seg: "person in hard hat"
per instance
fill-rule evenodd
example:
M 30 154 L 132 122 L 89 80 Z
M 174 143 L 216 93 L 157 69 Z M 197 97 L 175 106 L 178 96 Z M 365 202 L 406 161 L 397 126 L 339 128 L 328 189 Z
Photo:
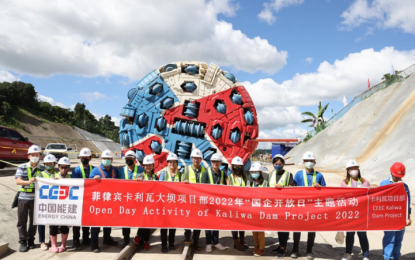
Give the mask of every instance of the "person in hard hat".
M 362 178 L 358 163 L 354 160 L 349 160 L 346 164 L 346 175 L 347 173 L 346 179 L 341 182 L 341 187 L 347 187 L 370 188 L 370 182 L 366 179 Z M 364 232 L 357 232 L 359 238 L 360 244 L 363 254 L 363 260 L 369 260 L 370 255 L 369 252 L 369 242 L 367 236 L 367 232 L 363 231 Z M 354 243 L 354 237 L 356 232 L 353 231 L 351 232 L 347 232 L 346 239 L 346 252 L 341 260 L 351 260 L 351 254 L 353 249 Z
M 89 164 L 92 159 L 92 151 L 86 147 L 81 149 L 78 156 L 81 162 L 81 164 L 74 169 L 72 173 L 72 178 L 78 178 L 87 179 L 92 171 L 95 167 Z M 82 245 L 90 246 L 91 242 L 90 237 L 89 239 L 90 233 L 90 227 L 82 227 L 82 244 L 81 246 L 80 239 L 80 231 L 81 227 L 77 226 L 73 226 L 73 247 L 75 250 L 79 250 L 83 249 Z
M 144 171 L 144 167 L 135 164 L 136 156 L 135 152 L 133 151 L 127 151 L 125 154 L 124 158 L 125 160 L 126 166 L 122 167 L 119 172 L 119 179 L 130 180 L 137 180 L 139 175 Z M 122 228 L 122 231 L 124 240 L 122 244 L 122 246 L 127 246 L 130 242 L 130 238 L 131 228 Z
M 180 182 L 181 180 L 181 176 L 180 172 L 178 168 L 178 157 L 177 155 L 173 153 L 169 153 L 167 157 L 167 168 L 160 174 L 159 179 L 161 181 Z M 161 249 L 163 253 L 167 253 L 169 249 L 170 250 L 175 250 L 176 248 L 174 244 L 175 240 L 175 237 L 176 229 L 161 229 L 160 232 L 161 233 L 162 249 Z M 169 242 L 169 247 L 167 247 L 167 242 Z
M 201 165 L 203 158 L 202 152 L 198 149 L 194 149 L 191 153 L 192 165 L 185 167 L 183 172 L 181 181 L 187 183 L 200 183 L 209 184 L 211 179 L 207 172 L 206 168 Z M 200 250 L 203 248 L 199 244 L 199 239 L 201 230 L 193 230 L 193 247 L 198 250 Z M 189 245 L 190 241 L 191 234 L 191 230 L 187 229 L 185 231 L 185 239 L 184 243 Z
M 248 187 L 269 187 L 268 181 L 264 179 L 263 174 L 263 167 L 261 163 L 262 162 L 254 162 L 251 166 L 249 170 L 252 181 L 248 181 L 247 184 Z M 264 255 L 265 251 L 264 252 L 265 246 L 265 232 L 255 232 L 253 231 L 254 242 L 255 246 L 253 252 L 254 256 L 260 256 Z
M 234 186 L 246 187 L 246 182 L 247 182 L 243 166 L 244 164 L 242 159 L 238 156 L 237 156 L 232 159 L 231 166 L 232 173 L 228 176 L 227 182 L 227 185 Z M 245 231 L 232 231 L 232 235 L 234 240 L 234 248 L 240 251 L 244 251 L 249 248 L 249 247 L 245 241 Z M 238 237 L 238 233 L 239 235 L 239 240 Z
M 222 155 L 218 153 L 214 153 L 216 154 L 213 154 L 210 160 L 212 166 L 208 168 L 208 173 L 210 178 L 211 177 L 212 178 L 211 183 L 215 184 L 216 185 L 226 185 L 226 181 L 227 177 L 226 173 L 220 169 L 220 167 L 222 163 Z M 214 247 L 220 250 L 224 250 L 228 248 L 229 247 L 225 247 L 219 243 L 219 231 L 217 230 L 214 231 L 208 230 L 205 231 L 206 241 L 206 252 L 212 252 L 212 242 Z
M 284 171 L 285 162 L 284 155 L 278 154 L 272 158 L 272 162 L 274 170 L 269 174 L 268 179 L 269 187 L 274 187 L 280 189 L 284 187 L 295 186 L 293 174 L 285 170 Z M 282 259 L 285 255 L 289 236 L 289 232 L 278 232 L 279 246 L 271 251 L 275 253 L 277 258 Z
M 405 229 L 398 231 L 384 231 L 384 236 L 382 241 L 383 247 L 383 255 L 385 260 L 389 260 L 391 259 L 396 260 L 400 259 L 402 243 L 405 231 Z M 381 182 L 380 185 L 381 186 L 387 185 L 400 182 L 403 182 L 402 178 L 406 175 L 406 170 L 404 164 L 399 162 L 395 162 L 390 169 L 391 176 L 387 179 Z M 407 184 L 403 183 L 406 191 L 408 204 L 408 217 L 406 226 L 410 226 L 412 222 L 411 221 L 411 198 L 409 188 Z
M 36 145 L 32 145 L 28 150 L 28 156 L 29 162 L 19 165 L 15 175 L 16 185 L 21 186 L 19 190 L 20 191 L 18 199 L 18 216 L 17 227 L 19 235 L 20 252 L 26 252 L 30 249 L 35 249 L 35 236 L 37 227 L 33 223 L 33 219 L 35 191 L 35 185 L 36 179 L 35 175 L 44 171 L 44 166 L 39 164 L 39 162 L 42 158 L 41 148 Z M 29 228 L 27 228 L 27 221 L 29 217 Z
M 69 227 L 67 226 L 61 225 L 63 226 L 49 226 L 49 230 L 51 243 L 51 247 L 50 249 L 52 253 L 58 253 L 65 252 L 66 250 L 66 244 L 69 232 Z M 71 175 L 69 174 L 68 173 L 70 169 L 71 162 L 70 161 L 67 157 L 61 157 L 58 162 L 58 166 L 59 172 L 53 174 L 53 178 L 56 179 L 60 179 L 71 178 Z M 57 240 L 58 230 L 60 230 L 61 236 L 61 245 L 58 249 L 57 244 Z
M 112 166 L 113 158 L 113 153 L 109 150 L 104 150 L 101 156 L 102 160 L 100 166 L 94 168 L 91 172 L 89 178 L 97 180 L 104 179 L 117 179 L 119 174 L 117 167 Z M 95 253 L 99 253 L 100 251 L 98 244 L 98 238 L 100 230 L 100 227 L 91 227 L 91 250 Z M 118 242 L 111 238 L 111 228 L 105 227 L 107 228 L 103 228 L 103 245 L 118 245 Z
M 317 188 L 326 186 L 325 180 L 322 174 L 314 169 L 316 162 L 316 157 L 312 152 L 308 151 L 303 156 L 303 162 L 305 166 L 305 169 L 301 170 L 296 173 L 294 178 L 294 182 L 296 186 L 311 187 L 311 186 Z M 314 255 L 312 251 L 314 244 L 316 233 L 314 232 L 308 232 L 307 248 L 306 255 L 306 259 L 310 260 L 314 259 Z M 301 232 L 294 232 L 294 244 L 293 249 L 291 255 L 292 258 L 298 258 L 298 251 L 301 234 Z

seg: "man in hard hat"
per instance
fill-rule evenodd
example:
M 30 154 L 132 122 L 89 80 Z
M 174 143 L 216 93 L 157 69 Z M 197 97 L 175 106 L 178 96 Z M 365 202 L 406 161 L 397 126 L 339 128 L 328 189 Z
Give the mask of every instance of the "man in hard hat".
M 295 185 L 298 186 L 313 187 L 317 188 L 326 186 L 325 180 L 322 174 L 314 169 L 316 162 L 316 157 L 312 152 L 308 151 L 303 156 L 303 162 L 305 166 L 305 169 L 299 171 L 295 174 L 294 181 Z M 312 247 L 313 249 L 316 233 L 314 232 L 308 232 L 307 249 L 306 258 L 310 260 L 314 259 L 314 256 L 312 252 Z M 298 251 L 301 234 L 300 232 L 294 232 L 294 243 L 293 250 L 291 254 L 291 258 L 298 258 Z
M 137 180 L 138 176 L 144 171 L 144 167 L 135 164 L 136 156 L 135 152 L 133 151 L 127 151 L 124 157 L 126 165 L 120 169 L 119 175 L 119 179 L 130 180 Z M 130 242 L 130 238 L 131 228 L 122 228 L 122 231 L 124 240 L 122 244 L 122 246 L 127 246 Z
M 113 166 L 112 167 L 113 157 L 113 153 L 109 150 L 104 150 L 101 156 L 102 160 L 100 166 L 94 168 L 91 172 L 89 178 L 98 180 L 103 179 L 114 179 L 118 178 L 118 168 Z M 91 227 L 91 249 L 95 254 L 100 252 L 98 244 L 98 239 L 100 227 Z M 103 245 L 118 245 L 118 242 L 113 240 L 111 237 L 111 228 L 103 228 Z
M 33 223 L 34 202 L 35 194 L 35 185 L 36 179 L 34 176 L 44 171 L 44 166 L 40 165 L 39 162 L 42 158 L 41 148 L 36 145 L 32 145 L 27 152 L 28 156 L 29 162 L 18 166 L 15 176 L 16 181 L 16 185 L 22 186 L 19 188 L 20 193 L 18 199 L 18 218 L 17 227 L 19 235 L 20 252 L 26 252 L 30 249 L 36 248 L 34 243 L 37 227 Z M 27 229 L 27 220 L 29 216 L 29 229 Z
M 88 179 L 90 174 L 95 167 L 89 164 L 92 158 L 92 151 L 86 147 L 81 149 L 78 156 L 81 162 L 81 164 L 74 169 L 72 173 L 72 178 L 77 178 Z M 81 250 L 82 248 L 80 241 L 80 231 L 81 227 L 77 226 L 73 226 L 73 247 L 76 250 Z M 90 227 L 82 227 L 82 245 L 88 246 L 92 245 L 89 237 L 90 233 Z
M 192 165 L 185 167 L 182 177 L 182 182 L 189 183 L 201 183 L 210 184 L 211 175 L 209 179 L 208 173 L 205 168 L 201 164 L 203 158 L 202 153 L 199 149 L 194 149 L 191 154 L 192 161 Z M 194 239 L 193 247 L 198 250 L 200 250 L 203 248 L 199 244 L 199 239 L 201 230 L 193 230 L 193 241 Z M 185 239 L 184 243 L 186 244 L 190 243 L 191 230 L 185 230 Z
M 161 181 L 180 182 L 181 179 L 180 172 L 178 169 L 178 157 L 175 153 L 170 153 L 167 158 L 167 168 L 160 174 L 159 179 Z M 175 250 L 176 248 L 174 244 L 175 240 L 175 237 L 176 229 L 161 229 L 160 231 L 161 235 L 162 247 L 162 252 L 167 254 L 168 250 Z M 167 247 L 167 239 L 169 243 L 169 247 Z M 167 238 L 168 235 L 168 240 Z
M 405 233 L 405 229 L 398 231 L 385 231 L 382 243 L 383 245 L 383 255 L 385 260 L 393 259 L 394 260 L 398 260 L 400 259 L 402 243 L 404 234 Z M 380 185 L 381 186 L 387 185 L 404 181 L 401 179 L 405 176 L 406 172 L 405 165 L 399 162 L 395 162 L 390 169 L 391 176 L 387 179 L 381 182 Z M 406 191 L 408 204 L 408 218 L 406 226 L 410 226 L 412 222 L 411 221 L 411 206 L 410 208 L 411 198 L 410 193 L 407 183 L 403 183 Z
M 216 154 L 213 154 L 210 160 L 212 166 L 208 168 L 208 176 L 212 178 L 210 181 L 211 184 L 222 185 L 226 185 L 226 173 L 219 169 L 222 163 L 222 155 L 218 153 L 214 153 Z M 205 231 L 206 239 L 206 252 L 212 252 L 212 242 L 214 247 L 220 250 L 224 250 L 228 248 L 229 247 L 225 247 L 219 243 L 219 231 L 217 230 L 214 231 L 208 230 Z

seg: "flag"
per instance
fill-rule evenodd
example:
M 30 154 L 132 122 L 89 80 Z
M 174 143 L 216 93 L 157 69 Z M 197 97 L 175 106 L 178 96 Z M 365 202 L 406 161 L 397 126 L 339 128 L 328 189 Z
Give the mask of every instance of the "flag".
M 346 97 L 344 95 L 343 100 L 343 104 L 345 108 L 348 104 Z
M 395 72 L 393 64 L 391 62 L 391 71 L 390 75 L 392 76 L 395 75 Z
M 370 86 L 370 80 L 368 78 L 368 85 L 369 91 L 371 89 Z

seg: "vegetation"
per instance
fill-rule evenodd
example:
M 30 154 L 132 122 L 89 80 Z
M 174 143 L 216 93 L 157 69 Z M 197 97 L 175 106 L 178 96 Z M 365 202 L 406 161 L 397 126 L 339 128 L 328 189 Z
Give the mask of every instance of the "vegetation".
M 324 129 L 325 120 L 324 118 L 324 114 L 328 107 L 329 103 L 328 103 L 323 107 L 322 108 L 321 101 L 319 103 L 317 116 L 311 112 L 303 112 L 302 115 L 307 115 L 311 117 L 311 118 L 300 121 L 303 123 L 306 123 L 311 122 L 312 124 L 308 126 L 310 127 L 314 127 L 317 133 L 318 132 Z
M 52 122 L 67 124 L 72 126 L 76 126 L 87 131 L 103 135 L 116 142 L 119 142 L 118 128 L 111 120 L 110 116 L 106 115 L 98 120 L 95 117 L 90 111 L 86 109 L 85 104 L 81 103 L 77 103 L 73 111 L 68 108 L 63 108 L 58 106 L 54 106 L 47 102 L 40 101 L 33 85 L 29 83 L 19 82 L 7 83 L 9 82 L 0 83 L 0 124 L 15 128 L 22 128 L 20 122 L 15 118 L 25 111 L 18 108 L 21 107 L 38 116 L 38 117 L 46 119 Z

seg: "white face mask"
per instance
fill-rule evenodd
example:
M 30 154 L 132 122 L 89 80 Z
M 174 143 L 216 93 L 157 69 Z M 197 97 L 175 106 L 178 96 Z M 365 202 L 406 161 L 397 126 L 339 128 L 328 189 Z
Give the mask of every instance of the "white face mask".
M 313 169 L 313 168 L 315 165 L 315 163 L 313 162 L 306 162 L 305 165 L 306 168 L 309 169 Z
M 359 171 L 357 170 L 349 170 L 349 173 L 351 177 L 357 177 L 359 173 Z
M 38 163 L 39 161 L 39 157 L 31 157 L 30 160 L 30 162 L 34 163 Z

